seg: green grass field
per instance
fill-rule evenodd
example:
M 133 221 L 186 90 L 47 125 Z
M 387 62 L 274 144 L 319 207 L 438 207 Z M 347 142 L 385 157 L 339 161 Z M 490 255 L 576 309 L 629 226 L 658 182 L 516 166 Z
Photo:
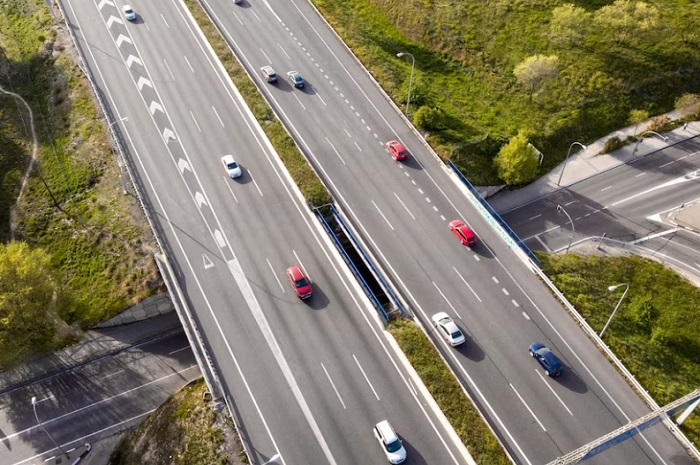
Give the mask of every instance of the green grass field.
M 653 2 L 659 13 L 655 26 L 647 31 L 634 31 L 626 36 L 595 20 L 592 13 L 611 2 L 599 0 L 574 2 L 592 15 L 575 30 L 583 34 L 573 40 L 556 39 L 550 28 L 553 8 L 565 4 L 564 0 L 443 0 L 406 2 L 401 0 L 312 0 L 391 96 L 401 105 L 405 101 L 411 64 L 409 59 L 395 57 L 399 51 L 415 55 L 416 71 L 411 99 L 412 113 L 422 105 L 439 108 L 444 112 L 444 127 L 431 132 L 428 139 L 435 149 L 445 157 L 450 155 L 474 184 L 481 185 L 500 183 L 491 162 L 501 144 L 522 129 L 529 131 L 531 142 L 544 153 L 543 174 L 562 161 L 572 141 L 590 142 L 628 124 L 630 109 L 645 109 L 652 115 L 672 110 L 675 97 L 687 92 L 696 92 L 700 85 L 700 4 L 695 0 L 661 0 Z M 514 67 L 529 55 L 557 55 L 559 65 L 559 77 L 542 85 L 530 101 L 528 88 L 518 85 L 513 73 Z
M 623 293 L 624 287 L 610 293 L 607 286 L 628 283 L 630 288 L 626 297 L 604 335 L 604 340 L 656 401 L 663 405 L 700 387 L 700 289 L 674 272 L 651 260 L 634 256 L 611 258 L 570 254 L 562 255 L 538 253 L 543 269 L 596 332 L 600 332 Z M 681 428 L 695 444 L 700 443 L 700 416 L 696 411 Z

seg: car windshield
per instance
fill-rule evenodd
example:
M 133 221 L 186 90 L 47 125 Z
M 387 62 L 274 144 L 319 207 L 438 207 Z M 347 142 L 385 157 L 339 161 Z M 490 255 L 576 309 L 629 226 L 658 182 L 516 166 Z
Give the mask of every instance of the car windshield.
M 236 169 L 238 166 L 236 162 L 234 161 L 227 163 L 228 170 L 229 169 Z
M 462 337 L 462 335 L 461 331 L 457 329 L 451 333 L 451 337 L 454 339 L 458 339 Z
M 301 279 L 295 281 L 295 285 L 297 288 L 302 287 L 307 285 L 307 282 L 305 278 L 301 278 Z
M 125 8 L 125 12 L 127 13 L 131 13 L 134 11 L 130 8 Z
M 395 452 L 401 449 L 402 445 L 399 439 L 396 439 L 396 440 L 386 445 L 386 448 L 388 452 Z

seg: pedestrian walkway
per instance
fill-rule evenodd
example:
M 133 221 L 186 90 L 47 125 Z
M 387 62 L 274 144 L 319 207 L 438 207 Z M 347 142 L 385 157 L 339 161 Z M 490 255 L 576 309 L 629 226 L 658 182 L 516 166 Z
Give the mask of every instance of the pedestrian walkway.
M 522 188 L 513 190 L 503 190 L 488 199 L 489 204 L 499 213 L 503 213 L 538 199 L 564 187 L 570 186 L 578 182 L 639 158 L 700 135 L 700 121 L 695 121 L 663 134 L 665 141 L 655 135 L 642 139 L 640 143 L 633 143 L 607 154 L 599 154 L 608 138 L 616 136 L 623 140 L 627 137 L 633 135 L 636 129 L 638 134 L 644 133 L 646 124 L 624 128 L 599 139 L 582 150 L 577 146 L 572 147 L 572 153 L 567 162 L 563 162 L 557 167 L 534 182 Z M 678 118 L 676 111 L 667 114 L 671 119 Z

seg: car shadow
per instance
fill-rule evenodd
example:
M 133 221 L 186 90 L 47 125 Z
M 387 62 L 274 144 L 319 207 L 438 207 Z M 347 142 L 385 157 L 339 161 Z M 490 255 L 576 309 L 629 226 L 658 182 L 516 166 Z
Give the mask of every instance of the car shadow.
M 328 307 L 330 300 L 323 290 L 315 283 L 313 283 L 313 293 L 311 297 L 303 301 L 303 304 L 314 310 L 322 310 Z
M 237 178 L 228 178 L 232 181 L 239 184 L 244 184 L 242 185 L 248 184 L 252 182 L 252 178 L 248 172 L 244 167 L 243 165 L 237 162 L 239 166 L 241 169 L 241 174 L 242 175 Z
M 555 381 L 564 387 L 574 392 L 581 394 L 588 392 L 588 388 L 585 383 L 575 371 L 568 366 L 562 364 L 563 366 L 563 370 L 562 374 L 558 377 L 554 378 Z
M 424 456 L 422 456 L 419 450 L 413 447 L 411 443 L 404 436 L 399 433 L 402 443 L 406 451 L 406 459 L 405 463 L 413 465 L 416 464 L 428 464 Z
M 422 165 L 414 156 L 410 155 L 407 158 L 402 161 L 396 163 L 400 163 L 407 168 L 412 169 L 417 171 L 422 170 L 423 170 L 423 166 Z

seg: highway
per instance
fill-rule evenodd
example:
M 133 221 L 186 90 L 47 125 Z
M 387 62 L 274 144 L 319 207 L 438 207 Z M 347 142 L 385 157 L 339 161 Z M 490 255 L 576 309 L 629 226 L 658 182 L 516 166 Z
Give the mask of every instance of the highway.
M 201 375 L 184 333 L 180 331 L 130 348 L 26 386 L 0 394 L 0 465 L 43 464 L 45 459 L 60 454 L 44 431 L 37 425 L 31 402 L 32 396 L 37 398 L 36 413 L 47 432 L 64 450 L 88 442 L 94 443 L 123 429 L 137 424 L 183 386 Z
M 444 351 L 518 463 L 545 463 L 649 411 L 531 272 L 522 264 L 467 202 L 461 188 L 424 147 L 399 114 L 308 3 L 302 1 L 272 2 L 261 0 L 239 6 L 226 2 L 206 2 L 207 8 L 302 148 L 329 186 L 369 248 L 418 317 L 427 325 L 430 313 L 447 310 L 469 335 L 465 348 Z M 693 463 L 663 426 L 607 452 L 591 463 Z M 564 359 L 566 374 L 557 380 L 546 379 L 527 353 L 527 346 L 536 339 L 545 342 Z M 448 230 L 447 221 L 460 217 L 466 219 L 482 240 L 473 251 L 462 248 Z M 297 70 L 308 83 L 303 90 L 294 90 L 287 81 L 272 86 L 263 81 L 258 68 L 271 64 L 283 78 L 288 70 Z M 407 163 L 395 163 L 385 152 L 382 144 L 393 138 L 400 139 L 412 154 Z
M 83 3 L 66 0 L 62 2 L 99 89 L 110 107 L 158 234 L 189 306 L 195 313 L 249 451 L 257 464 L 280 452 L 286 463 L 320 463 L 339 464 L 376 463 L 386 460 L 371 431 L 374 424 L 387 417 L 402 436 L 412 463 L 464 464 L 463 449 L 454 443 L 440 416 L 435 413 L 383 335 L 376 316 L 288 176 L 263 135 L 180 4 L 172 1 L 134 5 L 138 18 L 127 23 L 120 14 L 121 5 L 107 0 Z M 289 265 L 300 265 L 314 283 L 314 296 L 307 302 L 299 301 L 287 283 L 284 271 Z M 242 178 L 229 180 L 219 159 L 231 153 L 244 169 Z
M 609 238 L 628 243 L 636 243 L 652 252 L 663 253 L 697 273 L 700 269 L 693 264 L 698 261 L 696 234 L 682 230 L 674 233 L 675 227 L 668 219 L 669 214 L 700 198 L 700 138 L 693 138 L 582 181 L 527 204 L 503 213 L 503 217 L 530 248 L 552 251 L 564 249 L 570 241 L 575 242 L 584 238 L 605 235 Z M 572 218 L 574 230 L 565 214 L 557 212 L 557 205 L 561 205 Z

